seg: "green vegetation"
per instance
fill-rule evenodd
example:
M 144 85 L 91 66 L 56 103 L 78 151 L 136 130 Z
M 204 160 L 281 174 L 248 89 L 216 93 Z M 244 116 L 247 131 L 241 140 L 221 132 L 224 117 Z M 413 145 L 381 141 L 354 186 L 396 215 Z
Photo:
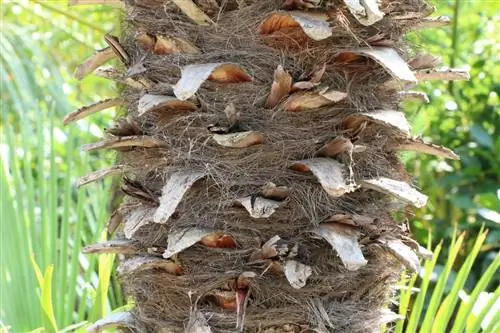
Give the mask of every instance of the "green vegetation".
M 70 331 L 84 326 L 87 321 L 94 321 L 124 303 L 119 286 L 110 272 L 114 261 L 113 256 L 88 256 L 81 254 L 81 246 L 105 239 L 104 228 L 109 214 L 108 203 L 112 185 L 108 180 L 76 191 L 73 184 L 78 177 L 111 164 L 114 155 L 80 154 L 79 146 L 97 140 L 113 115 L 109 113 L 96 115 L 73 126 L 63 127 L 62 118 L 80 105 L 115 95 L 112 85 L 101 78 L 89 77 L 79 83 L 71 76 L 77 63 L 104 45 L 100 37 L 106 32 L 116 32 L 120 12 L 110 7 L 66 8 L 65 1 L 18 1 L 4 3 L 1 7 L 0 70 L 2 107 L 0 127 L 0 219 L 1 223 L 0 266 L 0 326 L 10 327 L 12 332 L 39 331 L 43 332 Z M 399 308 L 402 313 L 409 313 L 408 320 L 397 325 L 396 332 L 443 332 L 450 321 L 451 332 L 479 332 L 496 332 L 500 311 L 491 311 L 499 294 L 499 276 L 495 274 L 500 263 L 500 214 L 500 171 L 499 98 L 499 6 L 495 1 L 444 0 L 437 3 L 439 14 L 447 14 L 456 18 L 453 25 L 444 29 L 427 31 L 411 37 L 411 42 L 442 58 L 444 66 L 470 66 L 472 79 L 468 82 L 430 83 L 421 87 L 432 99 L 429 105 L 407 104 L 407 110 L 414 120 L 414 134 L 453 149 L 460 155 L 461 161 L 448 162 L 425 156 L 404 155 L 407 166 L 418 184 L 429 197 L 429 207 L 418 211 L 410 223 L 421 244 L 426 244 L 431 229 L 435 258 L 425 263 L 421 274 L 403 278 Z M 418 287 L 421 292 L 411 295 L 412 287 Z M 454 229 L 467 232 L 457 234 Z

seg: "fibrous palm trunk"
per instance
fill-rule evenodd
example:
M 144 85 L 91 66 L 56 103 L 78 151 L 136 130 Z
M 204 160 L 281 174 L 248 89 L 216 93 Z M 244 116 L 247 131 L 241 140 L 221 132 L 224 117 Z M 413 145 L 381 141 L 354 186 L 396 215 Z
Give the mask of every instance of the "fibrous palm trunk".
M 382 325 L 399 318 L 387 308 L 403 266 L 414 271 L 419 267 L 419 257 L 428 253 L 410 238 L 405 222 L 408 205 L 423 206 L 428 198 L 410 185 L 411 181 L 398 159 L 397 151 L 410 150 L 456 159 L 452 151 L 410 137 L 405 113 L 396 110 L 404 98 L 426 99 L 426 94 L 408 91 L 419 79 L 465 79 L 466 72 L 433 70 L 439 60 L 423 53 L 411 56 L 400 38 L 411 30 L 444 24 L 446 18 L 427 18 L 434 10 L 422 0 L 194 0 L 125 0 L 125 33 L 120 39 L 106 35 L 107 49 L 101 50 L 76 70 L 80 79 L 110 58 L 119 57 L 123 68 L 97 68 L 96 74 L 119 82 L 125 87 L 120 98 L 105 100 L 70 114 L 65 122 L 74 121 L 111 106 L 122 105 L 127 111 L 101 142 L 85 145 L 84 150 L 114 149 L 119 152 L 116 166 L 81 178 L 79 186 L 113 174 L 123 175 L 124 201 L 110 218 L 109 233 L 115 235 L 112 241 L 87 247 L 86 252 L 111 252 L 123 255 L 117 272 L 136 306 L 131 312 L 110 316 L 90 328 L 96 332 L 109 325 L 121 325 L 139 332 L 303 332 L 377 332 Z M 102 1 L 73 1 L 77 3 L 106 3 Z

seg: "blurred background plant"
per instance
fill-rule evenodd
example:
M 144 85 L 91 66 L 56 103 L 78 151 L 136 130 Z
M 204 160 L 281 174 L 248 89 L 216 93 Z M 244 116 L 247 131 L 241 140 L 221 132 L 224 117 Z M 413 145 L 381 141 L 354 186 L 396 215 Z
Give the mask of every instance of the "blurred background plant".
M 1 238 L 0 259 L 0 329 L 10 327 L 11 332 L 41 331 L 48 332 L 77 330 L 124 304 L 120 288 L 111 271 L 115 258 L 81 255 L 82 245 L 94 243 L 105 238 L 104 227 L 107 221 L 109 194 L 112 185 L 109 180 L 76 190 L 73 184 L 79 176 L 113 164 L 113 154 L 80 154 L 79 146 L 97 140 L 114 115 L 109 110 L 64 128 L 61 118 L 78 107 L 117 94 L 113 85 L 103 79 L 90 76 L 78 83 L 71 74 L 81 61 L 103 46 L 102 35 L 108 32 L 118 34 L 120 10 L 109 6 L 67 7 L 66 1 L 4 1 L 1 5 L 1 66 L 0 203 Z M 427 263 L 420 275 L 405 277 L 400 309 L 404 313 L 410 311 L 409 319 L 396 327 L 405 331 L 424 324 L 428 313 L 436 314 L 442 303 L 452 298 L 456 304 L 479 302 L 480 295 L 486 305 L 497 290 L 499 276 L 492 273 L 488 282 L 480 278 L 498 266 L 500 239 L 500 163 L 498 156 L 500 149 L 498 98 L 500 70 L 499 65 L 499 6 L 497 1 L 443 0 L 436 2 L 438 13 L 456 18 L 450 27 L 420 32 L 409 37 L 410 42 L 429 53 L 441 56 L 445 66 L 470 67 L 471 81 L 446 84 L 431 82 L 420 86 L 432 100 L 426 105 L 409 103 L 405 107 L 414 124 L 412 131 L 428 140 L 455 149 L 462 161 L 447 162 L 423 155 L 404 154 L 403 158 L 418 184 L 429 197 L 430 205 L 416 212 L 411 222 L 412 230 L 421 244 L 427 244 L 429 229 L 432 235 L 430 247 L 441 253 L 434 262 Z M 422 292 L 412 296 L 404 291 L 417 286 Z M 483 236 L 480 232 L 482 224 L 490 231 Z M 466 232 L 465 236 L 456 236 L 454 229 Z M 436 292 L 444 297 L 433 298 Z

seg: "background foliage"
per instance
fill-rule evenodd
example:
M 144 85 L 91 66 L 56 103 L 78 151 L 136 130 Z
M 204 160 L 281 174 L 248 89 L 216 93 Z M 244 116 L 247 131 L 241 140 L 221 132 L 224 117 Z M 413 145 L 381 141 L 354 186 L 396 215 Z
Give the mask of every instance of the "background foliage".
M 3 1 L 1 8 L 0 64 L 1 68 L 0 201 L 1 240 L 0 257 L 0 328 L 10 326 L 12 332 L 42 331 L 49 332 L 77 329 L 125 303 L 111 272 L 114 258 L 81 255 L 81 246 L 105 239 L 104 228 L 109 211 L 106 204 L 111 183 L 106 181 L 77 191 L 73 185 L 77 177 L 112 164 L 113 154 L 81 154 L 78 146 L 98 139 L 113 117 L 112 112 L 106 111 L 66 128 L 62 124 L 62 117 L 78 107 L 117 94 L 110 82 L 91 76 L 78 83 L 71 75 L 78 63 L 103 46 L 102 35 L 107 32 L 118 34 L 119 11 L 111 7 L 67 7 L 66 1 Z M 419 87 L 430 95 L 429 105 L 407 104 L 406 109 L 414 124 L 413 131 L 427 140 L 452 148 L 460 155 L 461 161 L 443 161 L 422 155 L 405 154 L 403 158 L 418 184 L 429 197 L 429 206 L 417 211 L 411 222 L 412 229 L 421 244 L 426 244 L 431 229 L 431 246 L 440 252 L 432 266 L 426 265 L 420 276 L 405 277 L 404 282 L 425 291 L 414 295 L 402 293 L 400 307 L 402 313 L 412 309 L 412 318 L 396 328 L 409 330 L 423 323 L 435 292 L 461 297 L 461 304 L 482 301 L 473 293 L 492 295 L 495 282 L 480 279 L 498 265 L 500 241 L 500 162 L 498 156 L 500 149 L 498 97 L 499 87 L 499 4 L 495 1 L 442 0 L 437 2 L 438 12 L 456 18 L 449 28 L 420 32 L 409 37 L 411 43 L 433 54 L 441 56 L 445 66 L 470 67 L 472 78 L 470 82 L 440 83 L 432 82 Z M 479 244 L 475 236 L 483 224 L 490 231 Z M 456 229 L 466 231 L 457 247 Z M 472 266 L 460 275 L 466 264 Z M 440 297 L 435 306 L 447 300 Z M 490 280 L 500 279 L 492 273 Z M 474 259 L 468 259 L 476 248 Z

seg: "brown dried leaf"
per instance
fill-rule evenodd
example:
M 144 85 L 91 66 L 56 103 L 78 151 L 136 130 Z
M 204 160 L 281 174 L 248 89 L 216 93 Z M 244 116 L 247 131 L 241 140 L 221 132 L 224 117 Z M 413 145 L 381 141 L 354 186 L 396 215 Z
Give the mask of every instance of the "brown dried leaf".
M 329 26 L 328 19 L 328 15 L 324 13 L 296 11 L 286 11 L 274 13 L 270 16 L 261 24 L 260 31 L 260 35 L 269 35 L 281 30 L 288 31 L 292 28 L 300 27 L 301 30 L 310 38 L 316 41 L 319 41 L 331 37 L 332 33 L 331 27 Z
M 323 92 L 315 93 L 317 92 L 300 93 L 296 93 L 289 98 L 285 103 L 285 111 L 290 112 L 298 112 L 313 109 L 319 108 L 327 105 L 331 105 L 336 103 L 346 98 L 347 97 L 347 93 L 337 91 L 333 91 Z
M 405 182 L 395 180 L 383 177 L 367 180 L 361 180 L 361 187 L 368 188 L 383 193 L 392 195 L 406 202 L 413 204 L 415 207 L 420 208 L 426 205 L 428 197 L 415 189 Z
M 141 116 L 148 112 L 156 111 L 160 109 L 167 109 L 175 111 L 177 110 L 182 111 L 193 111 L 197 109 L 197 106 L 193 103 L 189 101 L 182 101 L 174 97 L 170 96 L 159 95 L 145 94 L 140 99 L 138 105 L 138 115 Z
M 174 95 L 181 100 L 186 100 L 195 94 L 200 87 L 207 79 L 219 83 L 232 83 L 247 82 L 252 80 L 251 78 L 242 68 L 235 64 L 227 63 L 210 63 L 206 64 L 200 64 L 184 66 L 181 70 L 181 77 L 174 87 Z
M 213 139 L 220 145 L 225 147 L 234 148 L 245 148 L 254 145 L 260 144 L 264 142 L 264 137 L 261 133 L 253 131 L 248 131 L 246 132 L 242 132 L 226 134 L 214 134 Z
M 163 254 L 163 257 L 167 259 L 199 242 L 206 236 L 214 232 L 208 229 L 190 228 L 172 232 L 168 235 L 167 248 Z
M 291 88 L 292 82 L 292 78 L 290 74 L 284 70 L 280 64 L 276 70 L 275 69 L 274 76 L 274 80 L 272 84 L 271 91 L 268 97 L 266 102 L 265 107 L 270 108 L 274 107 L 280 102 L 282 98 L 289 95 Z
M 470 79 L 470 74 L 468 70 L 464 69 L 445 69 L 443 70 L 428 70 L 418 71 L 414 74 L 419 81 L 440 80 L 466 80 L 466 81 Z
M 273 183 L 271 182 L 267 182 L 261 189 L 261 195 L 266 198 L 276 200 L 283 200 L 287 198 L 290 194 L 290 190 L 288 187 L 284 186 L 277 186 Z
M 163 142 L 148 136 L 126 136 L 124 137 L 114 137 L 105 139 L 105 140 L 90 144 L 86 144 L 81 147 L 82 151 L 88 152 L 103 149 L 115 149 L 135 147 L 154 148 L 161 147 L 165 145 Z
M 126 167 L 123 165 L 116 165 L 109 168 L 103 169 L 93 172 L 90 173 L 85 176 L 79 178 L 76 183 L 76 187 L 78 188 L 82 186 L 99 180 L 104 178 L 105 177 L 123 173 L 124 168 Z
M 172 214 L 174 213 L 178 205 L 181 201 L 184 195 L 191 187 L 194 183 L 205 176 L 205 173 L 201 172 L 195 172 L 187 171 L 185 172 L 178 172 L 171 174 L 165 185 L 162 189 L 162 194 L 160 198 L 160 205 L 154 215 L 154 222 L 163 224 L 167 222 Z
M 181 11 L 188 17 L 193 21 L 199 25 L 208 25 L 213 24 L 212 20 L 191 0 L 172 0 L 173 3 L 178 6 Z
M 380 11 L 377 0 L 343 0 L 349 10 L 352 14 L 362 25 L 367 26 L 371 25 L 379 21 L 384 17 L 384 12 Z
M 393 48 L 387 47 L 374 47 L 370 48 L 361 48 L 355 49 L 348 52 L 353 52 L 360 55 L 368 57 L 374 60 L 387 70 L 393 77 L 399 80 L 407 82 L 416 83 L 417 80 L 414 74 L 410 69 L 408 65 L 399 55 Z
M 420 263 L 418 257 L 414 251 L 409 246 L 405 245 L 402 241 L 397 239 L 392 239 L 382 238 L 377 240 L 386 247 L 389 251 L 392 254 L 406 266 L 410 270 L 414 272 L 418 272 L 420 268 Z
M 118 106 L 123 104 L 122 98 L 114 98 L 110 99 L 106 99 L 87 106 L 85 106 L 65 116 L 63 121 L 64 125 L 66 125 L 72 122 L 79 120 L 96 113 L 103 110 L 113 107 Z
M 108 47 L 97 51 L 97 52 L 76 68 L 74 75 L 76 79 L 80 80 L 82 79 L 97 68 L 105 63 L 109 60 L 115 58 L 115 54 L 111 48 Z
M 164 270 L 168 273 L 174 275 L 182 275 L 183 271 L 182 267 L 174 261 L 151 256 L 136 256 L 120 263 L 118 267 L 117 271 L 119 275 L 125 275 L 151 269 L 160 269 Z
M 367 264 L 367 260 L 363 256 L 362 252 L 357 240 L 358 234 L 352 227 L 345 225 L 334 223 L 324 223 L 311 231 L 314 234 L 321 237 L 327 241 L 337 253 L 342 261 L 347 270 L 354 271 Z
M 215 248 L 236 248 L 236 243 L 232 236 L 225 234 L 221 232 L 214 232 L 210 234 L 203 237 L 200 241 L 201 244 L 208 247 Z
M 117 239 L 86 246 L 82 251 L 83 253 L 88 254 L 101 254 L 105 253 L 124 254 L 133 254 L 139 252 L 140 248 L 138 242 L 134 240 L 124 239 Z
M 135 332 L 146 332 L 147 330 L 140 321 L 137 320 L 134 315 L 130 312 L 119 312 L 117 313 L 112 313 L 106 317 L 97 321 L 92 325 L 87 328 L 87 333 L 99 333 L 109 329 L 123 327 Z
M 312 158 L 312 159 L 297 161 L 293 163 L 292 168 L 296 170 L 296 171 L 305 172 L 311 171 L 318 180 L 325 191 L 330 195 L 334 197 L 338 197 L 355 190 L 357 185 L 353 184 L 347 184 L 346 180 L 343 175 L 344 165 L 335 160 L 327 158 Z
M 120 43 L 118 38 L 114 36 L 108 34 L 103 37 L 105 41 L 115 54 L 122 62 L 124 64 L 127 66 L 131 65 L 130 64 L 130 58 L 127 53 L 123 47 Z
M 306 81 L 302 81 L 296 82 L 292 85 L 291 91 L 294 92 L 301 90 L 305 90 L 310 89 L 316 86 L 320 83 L 321 79 L 324 74 L 326 70 L 326 63 L 325 63 L 321 66 L 315 66 L 311 75 L 310 79 Z
M 281 203 L 277 201 L 259 197 L 246 196 L 248 197 L 239 198 L 234 201 L 243 206 L 249 213 L 252 218 L 267 218 L 271 216 L 280 205 Z
M 310 266 L 306 265 L 294 260 L 286 260 L 284 266 L 284 273 L 291 286 L 296 289 L 300 289 L 306 285 L 307 278 L 312 275 L 312 270 Z
M 337 137 L 327 143 L 321 148 L 316 152 L 316 155 L 322 157 L 333 157 L 337 155 L 346 151 L 353 151 L 353 146 L 352 142 L 348 139 L 343 137 Z
M 412 59 L 408 62 L 408 64 L 412 70 L 427 69 L 436 67 L 440 65 L 441 63 L 441 59 L 439 58 L 426 53 L 419 53 Z
M 433 155 L 439 157 L 456 160 L 461 158 L 448 148 L 441 146 L 435 145 L 431 143 L 425 143 L 420 139 L 412 138 L 414 139 L 409 139 L 404 142 L 397 144 L 396 149 L 404 151 L 411 151 Z

